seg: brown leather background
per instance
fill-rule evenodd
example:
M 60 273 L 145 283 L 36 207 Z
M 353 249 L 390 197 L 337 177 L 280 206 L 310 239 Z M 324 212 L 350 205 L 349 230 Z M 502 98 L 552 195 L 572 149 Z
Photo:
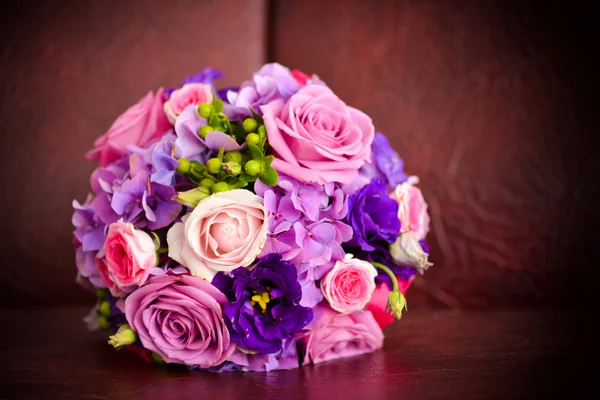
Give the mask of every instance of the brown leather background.
M 226 72 L 225 85 L 240 82 L 267 59 L 320 75 L 347 103 L 370 113 L 378 129 L 388 135 L 406 163 L 407 171 L 420 176 L 432 217 L 431 248 L 434 267 L 410 289 L 410 308 L 433 307 L 475 308 L 575 304 L 584 290 L 570 291 L 588 280 L 583 273 L 592 262 L 587 246 L 592 242 L 596 212 L 591 196 L 597 193 L 598 164 L 595 149 L 588 140 L 598 79 L 587 59 L 593 43 L 586 10 L 572 3 L 569 12 L 546 2 L 332 0 L 258 1 L 154 1 L 18 2 L 20 9 L 5 13 L 0 55 L 2 132 L 0 139 L 1 200 L 0 301 L 4 304 L 52 304 L 84 301 L 87 295 L 73 284 L 75 269 L 71 244 L 70 199 L 84 200 L 92 167 L 82 156 L 117 115 L 152 88 L 172 85 L 209 64 Z

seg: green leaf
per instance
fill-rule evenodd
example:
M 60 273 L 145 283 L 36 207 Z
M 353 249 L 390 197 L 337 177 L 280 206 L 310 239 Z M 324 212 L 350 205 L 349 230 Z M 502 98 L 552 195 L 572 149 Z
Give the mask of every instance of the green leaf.
M 263 158 L 263 153 L 261 149 L 257 146 L 252 144 L 249 144 L 248 147 L 253 159 L 258 160 L 262 160 Z
M 221 122 L 218 116 L 219 115 L 214 114 L 209 117 L 209 124 L 213 127 L 220 127 Z
M 258 125 L 263 125 L 264 123 L 264 122 L 263 118 L 250 107 L 249 109 L 253 115 L 253 118 L 260 124 Z
M 222 160 L 224 155 L 225 149 L 224 151 L 224 147 L 221 147 L 219 151 L 218 156 L 219 160 L 223 161 Z
M 230 189 L 238 189 L 246 187 L 248 184 L 248 182 L 245 182 L 240 180 L 230 185 Z
M 278 181 L 278 175 L 275 169 L 269 166 L 270 167 L 266 167 L 262 174 L 259 175 L 259 177 L 260 181 L 269 186 L 273 186 L 277 185 Z
M 220 98 L 215 95 L 213 95 L 213 100 L 212 104 L 214 112 L 218 114 L 219 113 L 223 110 L 223 102 Z
M 271 155 L 267 156 L 265 156 L 262 161 L 263 165 L 266 167 L 270 166 L 274 160 L 275 157 Z
M 247 182 L 254 182 L 257 178 L 256 176 L 252 176 L 244 172 L 242 172 L 238 177 L 240 181 Z
M 235 140 L 239 143 L 244 143 L 245 139 L 245 135 L 246 135 L 242 124 L 238 123 L 237 122 L 233 128 L 233 133 L 235 137 Z

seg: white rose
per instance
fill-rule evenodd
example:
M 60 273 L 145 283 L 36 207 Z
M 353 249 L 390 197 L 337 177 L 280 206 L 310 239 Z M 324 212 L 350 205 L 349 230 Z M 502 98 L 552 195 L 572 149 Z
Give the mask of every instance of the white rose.
M 247 190 L 237 189 L 215 194 L 200 202 L 193 211 L 183 217 L 182 222 L 176 224 L 167 232 L 167 240 L 169 247 L 169 257 L 173 259 L 189 269 L 192 274 L 210 281 L 218 271 L 228 272 L 241 266 L 246 267 L 254 261 L 264 246 L 267 238 L 268 218 L 267 212 L 263 205 L 263 199 Z

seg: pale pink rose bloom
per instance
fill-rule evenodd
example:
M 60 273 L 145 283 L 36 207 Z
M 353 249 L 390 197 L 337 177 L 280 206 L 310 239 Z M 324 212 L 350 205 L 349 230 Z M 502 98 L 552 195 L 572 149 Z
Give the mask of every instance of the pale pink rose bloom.
M 98 259 L 97 267 L 107 286 L 113 295 L 118 297 L 130 292 L 142 284 L 147 280 L 151 270 L 155 267 L 157 260 L 154 242 L 150 235 L 143 231 L 135 228 L 132 224 L 120 220 L 109 225 L 106 241 L 104 245 L 104 259 Z
M 218 271 L 228 272 L 241 266 L 245 267 L 250 265 L 261 251 L 265 244 L 267 236 L 268 220 L 268 214 L 263 205 L 263 199 L 247 190 L 242 188 L 214 194 L 200 202 L 192 212 L 183 217 L 182 222 L 176 224 L 167 232 L 167 240 L 169 247 L 169 257 L 188 268 L 193 275 L 210 281 Z
M 162 87 L 154 95 L 151 91 L 135 105 L 131 107 L 118 117 L 109 129 L 107 133 L 97 139 L 94 144 L 95 148 L 86 154 L 87 159 L 93 161 L 98 160 L 101 166 L 104 167 L 119 159 L 126 154 L 128 145 L 134 145 L 141 147 L 150 142 L 161 138 L 171 127 L 167 119 L 163 110 L 163 106 L 164 100 Z
M 370 161 L 372 143 L 374 136 L 374 127 L 371 119 L 364 113 L 343 103 L 328 87 L 321 85 L 309 85 L 302 88 L 285 103 L 280 99 L 274 100 L 265 105 L 261 106 L 269 143 L 276 154 L 272 166 L 278 171 L 302 181 L 311 181 L 323 184 L 330 182 L 350 183 L 358 174 L 358 169 L 366 162 Z
M 410 176 L 408 181 L 398 185 L 390 196 L 398 202 L 399 206 L 398 216 L 401 222 L 401 233 L 412 232 L 416 240 L 421 240 L 425 238 L 429 230 L 430 220 L 427 210 L 428 206 L 424 199 L 421 190 L 415 186 L 420 180 L 415 176 Z
M 321 280 L 321 289 L 324 296 L 334 310 L 345 314 L 361 310 L 365 307 L 370 300 L 375 287 L 375 278 L 377 275 L 377 270 L 369 263 L 365 261 L 353 258 L 349 253 L 344 260 L 338 260 L 331 271 Z
M 319 305 L 313 310 L 314 318 L 309 328 L 300 340 L 306 347 L 306 353 L 303 364 L 316 363 L 372 352 L 382 347 L 384 336 L 372 313 L 368 311 L 357 311 L 350 314 L 340 314 L 326 305 Z
M 170 123 L 174 125 L 177 118 L 187 106 L 192 105 L 198 106 L 203 103 L 212 103 L 213 98 L 212 91 L 212 86 L 208 84 L 198 83 L 191 83 L 185 85 L 179 89 L 173 91 L 168 101 L 164 103 L 164 111 Z

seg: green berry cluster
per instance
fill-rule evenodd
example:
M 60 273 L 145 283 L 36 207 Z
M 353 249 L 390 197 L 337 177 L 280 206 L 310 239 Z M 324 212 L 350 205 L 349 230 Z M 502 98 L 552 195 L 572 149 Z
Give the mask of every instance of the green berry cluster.
M 228 134 L 240 144 L 246 143 L 246 147 L 239 151 L 226 151 L 222 148 L 216 156 L 211 158 L 204 164 L 183 158 L 179 159 L 178 173 L 187 175 L 198 187 L 188 191 L 178 193 L 177 200 L 187 205 L 196 206 L 199 202 L 212 194 L 234 189 L 243 188 L 254 183 L 258 179 L 266 185 L 273 186 L 278 183 L 278 173 L 270 166 L 275 157 L 266 154 L 266 142 L 267 136 L 263 118 L 251 109 L 253 117 L 248 117 L 241 120 L 231 120 L 222 112 L 223 102 L 215 96 L 212 104 L 204 103 L 197 108 L 200 116 L 206 119 L 209 125 L 199 128 L 198 135 L 203 139 L 211 132 L 216 130 Z

